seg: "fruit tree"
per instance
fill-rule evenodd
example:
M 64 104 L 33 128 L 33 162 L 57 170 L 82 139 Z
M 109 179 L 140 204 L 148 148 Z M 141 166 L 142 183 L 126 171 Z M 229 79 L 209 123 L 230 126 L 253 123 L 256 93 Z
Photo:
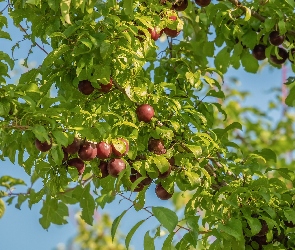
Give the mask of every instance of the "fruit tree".
M 278 69 L 290 64 L 294 72 L 295 32 L 294 1 L 290 0 L 219 0 L 87 0 L 7 0 L 1 2 L 0 23 L 0 39 L 10 41 L 10 49 L 0 47 L 0 158 L 20 165 L 31 178 L 30 188 L 21 193 L 13 192 L 14 186 L 26 184 L 22 180 L 9 176 L 0 176 L 0 217 L 4 212 L 5 204 L 15 203 L 19 208 L 25 200 L 31 205 L 42 203 L 40 223 L 45 230 L 52 224 L 67 224 L 68 207 L 76 203 L 81 209 L 81 223 L 92 225 L 94 211 L 119 197 L 130 202 L 131 209 L 147 211 L 148 217 L 135 222 L 125 241 L 127 249 L 133 235 L 151 215 L 160 223 L 155 234 L 151 234 L 149 229 L 143 237 L 144 249 L 151 249 L 162 228 L 167 232 L 162 249 L 192 249 L 201 244 L 204 249 L 295 249 L 295 192 L 293 185 L 295 178 L 292 155 L 294 150 L 293 116 L 286 111 L 279 123 L 269 125 L 266 116 L 253 107 L 246 109 L 239 106 L 236 98 L 243 98 L 243 94 L 225 87 L 223 76 L 230 68 L 241 69 L 254 74 L 264 65 Z M 9 80 L 9 73 L 14 67 L 16 50 L 23 45 L 11 38 L 10 29 L 15 26 L 31 44 L 23 64 L 27 66 L 31 53 L 43 54 L 43 62 L 23 73 L 16 83 Z M 146 205 L 145 196 L 147 189 L 154 189 L 155 199 L 168 200 L 187 198 L 182 205 L 182 216 L 167 207 Z M 294 106 L 295 78 L 290 77 L 284 86 L 290 91 L 284 102 L 289 106 Z M 111 236 L 115 236 L 120 221 L 130 209 L 126 209 L 112 223 Z M 42 188 L 35 188 L 33 183 L 42 180 Z M 183 236 L 176 241 L 175 234 L 180 231 Z M 253 115 L 257 120 L 251 121 L 245 114 Z M 271 107 L 278 106 L 279 102 L 274 101 Z

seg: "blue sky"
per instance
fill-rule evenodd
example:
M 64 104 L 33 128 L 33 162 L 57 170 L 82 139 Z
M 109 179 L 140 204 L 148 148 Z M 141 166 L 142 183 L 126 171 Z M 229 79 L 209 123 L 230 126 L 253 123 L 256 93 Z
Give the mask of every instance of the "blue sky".
M 60 243 L 66 243 L 68 239 L 74 236 L 76 231 L 74 215 L 76 208 L 70 206 L 70 211 L 69 224 L 62 226 L 52 225 L 48 231 L 44 230 L 39 223 L 41 204 L 33 205 L 31 211 L 28 206 L 26 201 L 22 206 L 21 211 L 17 209 L 12 205 L 8 207 L 2 219 L 0 219 L 0 250 L 17 250 L 21 249 L 30 250 L 52 250 Z M 249 90 L 252 94 L 243 105 L 252 106 L 258 106 L 267 112 L 268 102 L 270 98 L 274 98 L 272 94 L 267 94 L 268 90 L 274 87 L 280 88 L 282 83 L 282 71 L 265 67 L 259 74 L 250 74 L 243 71 L 242 69 L 238 70 L 230 69 L 225 78 L 226 84 L 230 84 L 229 77 L 236 77 L 242 83 L 239 85 L 230 85 L 240 90 Z M 0 176 L 7 175 L 23 179 L 29 184 L 29 178 L 21 167 L 12 164 L 8 161 L 0 162 Z M 137 212 L 129 211 L 122 221 L 120 229 L 122 232 L 127 234 L 131 227 L 140 220 L 148 216 L 147 212 Z M 156 219 L 151 219 L 143 225 L 135 235 L 131 243 L 137 249 L 142 249 L 143 240 L 143 236 L 146 231 L 153 228 L 157 223 Z M 104 211 L 111 214 L 112 218 L 116 217 L 125 209 L 130 207 L 130 203 L 126 201 L 119 203 L 119 198 L 113 204 L 107 205 Z M 166 206 L 169 202 L 159 200 L 154 194 L 155 185 L 152 185 L 147 193 L 147 205 Z M 34 48 L 35 53 L 29 58 L 32 65 L 37 65 L 41 63 L 45 55 L 42 51 Z M 23 42 L 21 48 L 16 51 L 16 58 L 24 58 L 30 46 L 28 42 Z M 20 31 L 15 28 L 13 30 L 11 22 L 9 24 L 9 31 L 12 35 L 13 42 L 15 42 L 22 39 Z M 6 53 L 10 54 L 11 42 L 1 39 L 0 44 L 1 48 L 7 48 Z M 289 63 L 287 65 L 287 76 L 292 75 Z M 16 192 L 25 190 L 20 186 L 14 191 Z M 19 65 L 16 75 L 23 70 Z M 4 9 L 4 3 L 0 3 L 0 10 Z M 272 113 L 275 119 L 279 113 Z M 12 78 L 11 83 L 17 79 Z M 100 208 L 99 213 L 103 212 Z

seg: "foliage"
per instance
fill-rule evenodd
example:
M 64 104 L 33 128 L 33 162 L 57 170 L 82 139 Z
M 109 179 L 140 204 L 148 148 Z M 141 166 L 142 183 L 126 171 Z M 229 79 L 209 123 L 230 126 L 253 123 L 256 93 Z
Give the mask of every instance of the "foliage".
M 16 0 L 7 2 L 0 16 L 0 38 L 11 40 L 7 23 L 7 16 L 12 18 L 14 26 L 19 27 L 32 46 L 24 63 L 25 67 L 34 47 L 45 55 L 42 64 L 22 74 L 17 84 L 7 84 L 10 70 L 14 68 L 13 52 L 20 44 L 11 45 L 12 55 L 0 51 L 0 111 L 1 159 L 20 164 L 31 178 L 30 188 L 25 193 L 13 193 L 15 185 L 25 185 L 23 181 L 10 176 L 2 176 L 0 180 L 1 190 L 0 217 L 5 210 L 3 200 L 10 204 L 14 202 L 19 209 L 26 199 L 31 206 L 42 201 L 40 224 L 46 229 L 53 223 L 59 225 L 67 223 L 68 205 L 78 204 L 81 208 L 81 218 L 91 226 L 93 222 L 93 214 L 96 209 L 114 201 L 116 195 L 128 201 L 135 210 L 145 210 L 150 216 L 138 222 L 126 236 L 127 248 L 134 233 L 149 217 L 155 217 L 160 224 L 153 236 L 147 231 L 143 238 L 145 249 L 153 249 L 154 242 L 163 228 L 169 232 L 162 248 L 171 250 L 175 233 L 182 230 L 185 234 L 175 245 L 176 249 L 200 247 L 206 249 L 286 249 L 294 247 L 295 238 L 293 227 L 295 222 L 293 158 L 286 159 L 286 153 L 293 151 L 293 116 L 286 113 L 278 124 L 268 123 L 267 115 L 254 108 L 242 108 L 234 98 L 243 94 L 227 88 L 223 85 L 223 75 L 231 67 L 237 69 L 242 66 L 247 72 L 256 73 L 259 69 L 259 63 L 254 52 L 256 45 L 263 45 L 265 56 L 273 67 L 281 68 L 288 56 L 294 71 L 294 1 L 239 1 L 233 0 L 213 1 L 206 7 L 201 7 L 190 1 L 184 11 L 175 11 L 175 2 L 150 0 L 117 1 L 113 0 L 67 1 Z M 82 142 L 97 143 L 102 141 L 115 145 L 122 169 L 105 177 L 100 166 L 102 159 L 85 160 L 86 167 L 79 167 L 78 171 L 70 165 L 65 150 L 73 141 L 76 137 Z M 190 193 L 181 218 L 173 210 L 160 206 L 150 208 L 145 205 L 145 192 L 150 186 L 141 184 L 149 176 L 157 186 L 155 192 L 159 198 L 168 199 L 174 193 Z M 182 33 L 175 39 L 167 36 L 167 46 L 161 51 L 149 32 L 155 27 L 169 35 L 167 29 Z M 276 29 L 285 37 L 283 47 L 288 50 L 286 59 L 280 52 L 280 48 L 269 41 L 269 34 Z M 139 119 L 138 106 L 148 104 L 155 110 L 149 119 Z M 113 239 L 121 220 L 128 210 L 124 210 L 112 223 L 111 233 Z M 294 78 L 289 78 L 290 95 L 286 100 L 286 105 L 293 106 Z M 44 185 L 39 189 L 32 185 L 39 179 Z M 71 159 L 82 157 L 79 153 L 70 155 Z M 103 90 L 109 83 L 113 84 L 108 91 Z M 125 196 L 130 190 L 138 195 Z M 157 143 L 157 150 L 150 146 Z M 249 119 L 249 113 L 257 119 Z M 88 88 L 81 86 L 86 82 Z

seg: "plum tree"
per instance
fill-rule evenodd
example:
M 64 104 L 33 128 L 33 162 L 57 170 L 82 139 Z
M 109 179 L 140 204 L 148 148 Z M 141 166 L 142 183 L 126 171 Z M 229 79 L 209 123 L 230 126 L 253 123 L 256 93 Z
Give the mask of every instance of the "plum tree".
M 240 249 L 263 248 L 294 249 L 295 236 L 292 228 L 295 223 L 294 197 L 294 129 L 295 119 L 293 113 L 295 91 L 294 64 L 295 21 L 293 1 L 226 0 L 222 1 L 199 0 L 191 1 L 182 0 L 92 1 L 38 1 L 5 0 L 0 3 L 0 42 L 6 39 L 0 50 L 0 159 L 19 165 L 29 176 L 27 186 L 18 192 L 14 191 L 15 186 L 25 182 L 7 174 L 0 178 L 0 218 L 3 213 L 4 202 L 20 207 L 26 200 L 28 205 L 41 204 L 40 225 L 47 230 L 51 224 L 63 225 L 68 221 L 68 206 L 81 207 L 81 218 L 91 226 L 95 210 L 117 203 L 118 197 L 130 204 L 130 209 L 124 210 L 114 222 L 111 232 L 113 239 L 121 219 L 132 210 L 147 212 L 149 217 L 135 222 L 126 237 L 126 248 L 142 222 L 154 217 L 159 224 L 147 225 L 148 231 L 143 237 L 143 249 L 154 249 L 153 244 L 163 237 L 163 249 Z M 257 81 L 253 92 L 269 85 L 273 96 L 266 113 L 258 102 L 266 99 L 266 94 L 251 107 L 245 107 L 243 101 L 248 95 L 232 82 L 228 74 L 237 69 L 253 74 L 263 71 L 267 66 L 290 76 L 283 86 L 275 81 Z M 157 205 L 151 202 L 152 196 L 158 201 Z M 162 31 L 167 34 L 159 39 Z M 33 185 L 37 181 L 43 186 Z

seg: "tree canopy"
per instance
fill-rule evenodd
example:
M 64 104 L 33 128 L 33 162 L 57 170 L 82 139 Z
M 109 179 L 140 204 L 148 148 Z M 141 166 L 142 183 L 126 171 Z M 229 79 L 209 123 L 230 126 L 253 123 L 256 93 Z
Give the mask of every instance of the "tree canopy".
M 19 165 L 30 176 L 31 184 L 11 176 L 0 176 L 0 218 L 5 210 L 5 202 L 19 207 L 27 200 L 30 207 L 37 203 L 42 203 L 40 223 L 45 230 L 52 224 L 67 224 L 68 207 L 75 204 L 81 208 L 81 227 L 94 222 L 94 211 L 119 197 L 130 202 L 130 207 L 112 222 L 110 233 L 113 239 L 121 220 L 130 209 L 146 211 L 148 216 L 138 221 L 126 235 L 125 244 L 128 248 L 133 235 L 144 222 L 153 216 L 160 222 L 154 235 L 149 230 L 142 236 L 144 249 L 154 249 L 154 242 L 164 228 L 167 233 L 162 249 L 272 249 L 295 249 L 294 170 L 293 150 L 294 146 L 294 117 L 287 107 L 278 123 L 271 122 L 268 116 L 257 108 L 240 106 L 239 102 L 247 93 L 239 92 L 224 85 L 223 75 L 231 68 L 240 69 L 255 74 L 264 66 L 280 68 L 289 63 L 294 71 L 295 33 L 294 0 L 256 0 L 252 1 L 222 0 L 159 0 L 14 0 L 1 2 L 3 8 L 0 14 L 0 41 L 8 40 L 11 47 L 0 50 L 0 158 Z M 15 54 L 24 39 L 31 42 L 23 63 L 29 70 L 21 74 L 17 82 L 10 82 L 10 72 L 15 66 Z M 156 199 L 171 200 L 176 204 L 175 210 L 162 206 L 150 206 L 144 202 L 147 189 L 154 189 Z M 284 101 L 291 108 L 295 95 L 294 78 L 290 77 L 284 86 L 289 92 Z M 44 59 L 40 65 L 29 69 L 28 62 L 32 53 L 39 53 Z M 24 37 L 18 42 L 11 40 L 11 26 L 17 27 Z M 281 96 L 270 103 L 270 110 L 281 105 Z M 16 185 L 28 185 L 24 192 L 13 192 Z M 180 230 L 183 236 L 178 241 L 174 237 Z M 34 188 L 37 181 L 42 181 L 42 188 Z M 181 207 L 182 217 L 175 211 Z

